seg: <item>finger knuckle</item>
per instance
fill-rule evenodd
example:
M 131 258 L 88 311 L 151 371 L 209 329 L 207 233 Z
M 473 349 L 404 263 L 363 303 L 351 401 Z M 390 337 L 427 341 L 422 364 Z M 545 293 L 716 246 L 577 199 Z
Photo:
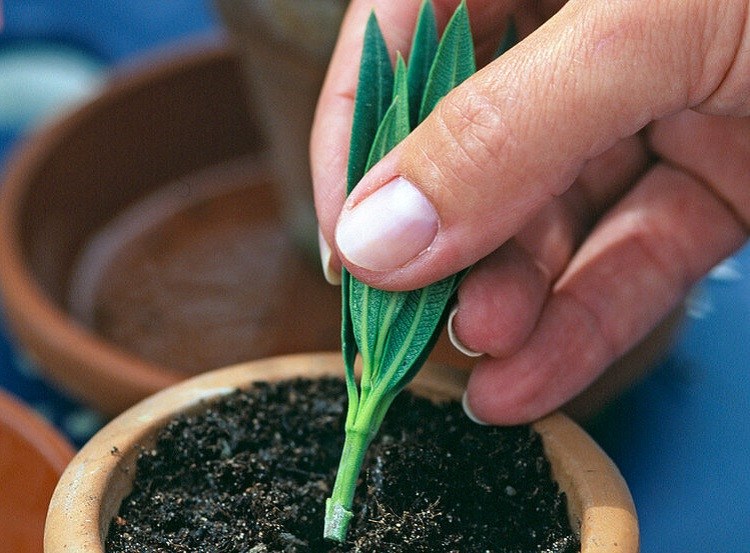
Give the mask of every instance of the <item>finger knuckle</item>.
M 435 161 L 449 173 L 448 178 L 461 183 L 463 191 L 470 190 L 477 183 L 486 182 L 498 164 L 498 159 L 509 144 L 505 118 L 496 104 L 486 94 L 469 85 L 468 87 L 457 89 L 442 100 L 435 109 L 433 122 L 444 147 L 438 150 L 437 154 L 440 159 Z

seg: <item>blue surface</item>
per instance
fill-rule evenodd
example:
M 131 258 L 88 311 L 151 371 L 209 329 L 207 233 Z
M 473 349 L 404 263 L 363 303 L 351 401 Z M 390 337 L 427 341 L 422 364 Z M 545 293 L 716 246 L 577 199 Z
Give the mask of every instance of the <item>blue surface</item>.
M 620 467 L 631 488 L 639 514 L 642 533 L 642 550 L 646 553 L 698 552 L 733 553 L 750 550 L 750 425 L 746 424 L 750 406 L 750 249 L 746 247 L 703 281 L 689 302 L 689 316 L 670 357 L 647 378 L 599 416 L 589 430 Z M 105 69 L 149 50 L 218 30 L 210 5 L 198 0 L 131 0 L 124 2 L 97 0 L 4 0 L 5 28 L 0 34 L 0 56 L 10 48 L 22 48 L 27 44 L 60 47 L 80 53 L 82 63 L 99 63 Z M 0 318 L 0 387 L 7 388 L 45 414 L 79 445 L 102 423 L 101 418 L 50 388 L 10 346 Z M 0 164 L 7 148 L 21 138 L 30 123 L 9 125 L 0 121 Z
M 750 246 L 716 268 L 696 289 L 689 301 L 687 321 L 668 360 L 645 380 L 611 406 L 589 430 L 619 466 L 632 491 L 640 519 L 644 552 L 750 552 L 750 426 L 747 422 L 750 411 Z
M 86 51 L 111 63 L 161 45 L 181 40 L 196 34 L 213 31 L 216 27 L 216 20 L 209 0 L 169 0 L 165 1 L 141 0 L 3 0 L 5 25 L 1 37 L 5 41 L 40 39 L 66 45 Z

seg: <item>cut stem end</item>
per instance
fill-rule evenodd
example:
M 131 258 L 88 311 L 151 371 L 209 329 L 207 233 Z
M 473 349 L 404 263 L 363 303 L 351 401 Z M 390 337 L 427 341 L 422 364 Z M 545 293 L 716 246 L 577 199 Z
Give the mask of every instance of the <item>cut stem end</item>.
M 326 505 L 324 531 L 324 538 L 341 543 L 345 542 L 348 526 L 353 514 L 351 511 L 344 507 L 341 503 L 330 498 L 326 499 Z

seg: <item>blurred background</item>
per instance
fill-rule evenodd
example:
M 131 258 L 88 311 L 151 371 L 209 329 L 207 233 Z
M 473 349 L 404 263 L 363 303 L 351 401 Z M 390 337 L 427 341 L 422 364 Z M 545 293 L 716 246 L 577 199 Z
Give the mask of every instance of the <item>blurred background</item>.
M 686 320 L 665 361 L 643 380 L 592 420 L 588 429 L 620 467 L 632 491 L 640 519 L 643 552 L 707 551 L 734 552 L 750 550 L 750 430 L 747 422 L 750 411 L 750 248 L 746 248 L 717 267 L 692 293 L 686 305 Z M 10 159 L 21 150 L 36 130 L 97 95 L 112 73 L 197 41 L 222 43 L 227 39 L 211 3 L 200 0 L 170 0 L 162 3 L 149 0 L 2 0 L 4 26 L 0 32 L 0 180 Z M 0 386 L 46 418 L 79 448 L 107 419 L 47 382 L 26 356 L 7 327 L 0 304 Z
M 3 26 L 0 30 L 0 172 L 14 151 L 22 148 L 28 136 L 40 127 L 97 94 L 113 69 L 131 63 L 140 56 L 184 45 L 198 38 L 219 41 L 224 39 L 210 4 L 200 0 L 171 0 L 167 2 L 134 1 L 122 2 L 91 0 L 2 0 Z M 15 348 L 8 334 L 5 322 L 0 316 L 0 386 L 26 401 L 64 431 L 76 446 L 80 446 L 101 425 L 103 418 L 97 413 L 82 407 L 44 382 L 19 348 Z

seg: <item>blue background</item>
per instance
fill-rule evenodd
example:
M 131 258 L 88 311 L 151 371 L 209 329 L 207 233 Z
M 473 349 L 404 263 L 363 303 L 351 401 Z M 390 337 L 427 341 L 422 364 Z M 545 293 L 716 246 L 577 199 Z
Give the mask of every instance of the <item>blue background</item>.
M 667 360 L 637 386 L 617 400 L 590 424 L 589 430 L 620 467 L 632 491 L 639 514 L 644 552 L 750 552 L 750 377 L 750 246 L 720 265 L 695 289 L 688 302 L 688 319 Z M 0 34 L 0 95 L 0 139 L 0 172 L 9 150 L 22 144 L 27 132 L 70 101 L 93 95 L 111 67 L 130 62 L 139 55 L 209 34 L 222 34 L 210 4 L 195 0 L 132 0 L 128 1 L 80 0 L 4 0 L 4 26 Z M 78 446 L 104 421 L 99 416 L 47 386 L 13 345 L 0 317 L 0 385 L 18 396 L 54 422 Z M 18 88 L 15 78 L 30 90 L 22 100 L 7 93 Z M 2 71 L 12 59 L 12 71 Z

